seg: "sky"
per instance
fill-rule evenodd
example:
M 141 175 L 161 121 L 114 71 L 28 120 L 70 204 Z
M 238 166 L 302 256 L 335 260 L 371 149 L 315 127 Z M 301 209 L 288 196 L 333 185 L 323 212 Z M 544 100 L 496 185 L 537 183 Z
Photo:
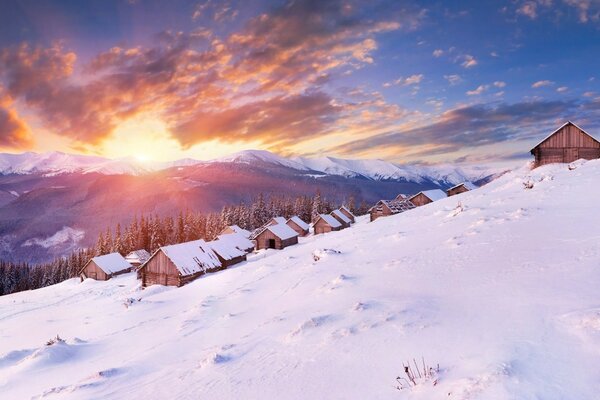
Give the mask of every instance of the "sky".
M 569 119 L 593 135 L 600 136 L 600 0 L 423 1 L 379 0 L 218 1 L 214 0 L 0 0 L 0 152 L 53 151 L 165 161 L 186 157 L 209 159 L 246 149 L 264 149 L 284 155 L 378 158 L 401 163 L 474 163 L 513 162 L 527 159 L 530 148 Z

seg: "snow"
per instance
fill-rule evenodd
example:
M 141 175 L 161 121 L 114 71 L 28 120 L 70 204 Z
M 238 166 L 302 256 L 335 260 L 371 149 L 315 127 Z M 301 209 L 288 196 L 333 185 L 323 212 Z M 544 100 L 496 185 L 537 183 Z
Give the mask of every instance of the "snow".
M 232 225 L 228 227 L 235 232 L 235 233 L 240 234 L 246 238 L 249 238 L 251 234 L 251 232 L 247 230 L 241 228 L 237 225 Z
M 218 236 L 217 241 L 226 243 L 230 246 L 232 246 L 244 251 L 250 250 L 254 248 L 253 242 L 243 235 L 239 233 L 234 233 L 232 234 L 225 234 Z
M 279 224 L 284 225 L 288 222 L 287 221 L 284 217 L 278 216 L 280 217 L 275 217 L 269 222 L 273 224 Z
M 119 253 L 111 253 L 105 255 L 99 256 L 92 258 L 92 261 L 108 275 L 126 270 L 132 267 Z
M 332 216 L 327 214 L 320 214 L 320 218 L 324 220 L 327 224 L 334 228 L 342 226 L 340 222 Z
M 185 276 L 200 272 L 204 272 L 221 267 L 221 263 L 209 244 L 203 240 L 197 240 L 179 244 L 164 246 L 159 249 L 170 259 L 181 274 Z
M 66 226 L 49 237 L 43 238 L 33 238 L 26 241 L 21 246 L 32 246 L 36 245 L 47 249 L 48 248 L 54 247 L 62 245 L 68 245 L 72 247 L 77 245 L 85 236 L 85 232 L 81 230 Z
M 293 216 L 289 219 L 293 222 L 300 227 L 300 228 L 304 230 L 308 230 L 309 229 L 309 225 L 300 218 L 297 216 Z
M 600 273 L 600 227 L 598 213 L 600 160 L 581 163 L 572 171 L 563 164 L 511 172 L 477 190 L 461 194 L 460 204 L 454 196 L 370 223 L 362 216 L 350 229 L 300 239 L 300 243 L 280 251 L 269 250 L 252 255 L 238 267 L 206 275 L 179 289 L 155 286 L 142 290 L 133 272 L 104 282 L 72 279 L 50 287 L 0 297 L 0 397 L 8 399 L 48 398 L 53 399 L 186 399 L 201 398 L 232 399 L 389 399 L 412 400 L 451 399 L 595 400 L 600 390 Z M 440 367 L 436 386 L 429 380 L 412 389 L 396 391 L 396 377 L 403 374 L 402 363 L 423 357 L 427 364 Z M 66 342 L 45 347 L 45 343 L 58 333 Z M 525 190 L 523 183 L 531 181 L 534 187 Z
M 285 224 L 278 224 L 274 225 L 271 225 L 266 228 L 267 229 L 271 232 L 278 237 L 283 240 L 289 239 L 293 237 L 297 237 L 298 233 L 292 229 L 292 228 Z
M 226 260 L 229 260 L 246 255 L 246 252 L 233 244 L 232 241 L 226 240 L 215 240 L 207 243 L 214 252 Z M 224 235 L 227 236 L 232 236 L 230 235 Z
M 335 214 L 333 215 L 336 216 L 340 219 L 347 224 L 350 224 L 352 221 L 344 214 L 339 210 L 337 209 L 335 210 L 333 210 L 331 214 Z
M 150 257 L 151 256 L 149 252 L 144 249 L 139 249 L 141 250 L 136 250 L 129 253 L 125 258 L 130 264 L 133 263 L 137 263 L 142 264 L 146 262 Z

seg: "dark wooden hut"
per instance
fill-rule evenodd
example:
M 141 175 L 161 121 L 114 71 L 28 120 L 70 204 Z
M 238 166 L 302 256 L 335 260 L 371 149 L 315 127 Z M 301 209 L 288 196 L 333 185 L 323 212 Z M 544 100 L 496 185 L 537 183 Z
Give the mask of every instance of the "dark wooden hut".
M 309 225 L 300 218 L 298 216 L 294 216 L 287 220 L 286 224 L 291 228 L 298 233 L 299 236 L 302 237 L 306 236 L 309 232 Z
M 346 216 L 346 217 L 350 219 L 353 224 L 355 221 L 355 217 L 353 213 L 345 206 L 343 206 L 338 209 Z
M 267 225 L 256 231 L 252 235 L 250 239 L 254 241 L 256 250 L 263 249 L 267 249 L 271 248 L 280 250 L 284 248 L 298 243 L 298 233 L 286 224 L 275 224 L 273 225 Z
M 114 276 L 129 272 L 132 270 L 132 265 L 127 262 L 118 252 L 95 257 L 89 260 L 79 272 L 79 275 L 82 281 L 87 278 L 104 281 L 109 279 Z
M 343 229 L 349 228 L 352 222 L 347 216 L 338 209 L 335 210 L 334 210 L 329 214 L 332 216 L 341 223 Z
M 321 234 L 330 232 L 334 231 L 338 231 L 342 229 L 342 225 L 337 219 L 332 216 L 328 214 L 320 214 L 316 221 L 313 223 L 314 234 Z
M 600 158 L 600 142 L 582 129 L 570 121 L 563 125 L 540 142 L 530 150 L 531 154 L 535 156 L 534 167 L 552 163 L 569 163 L 579 159 L 595 159 Z
M 412 196 L 408 200 L 416 206 L 419 207 L 441 199 L 447 197 L 446 193 L 439 189 L 431 189 L 433 190 L 422 191 Z
M 393 200 L 381 200 L 369 209 L 371 223 L 378 218 L 397 214 L 415 208 L 415 205 L 405 198 L 399 199 L 397 198 Z
M 446 192 L 448 197 L 462 193 L 472 190 L 477 189 L 477 186 L 470 182 L 464 182 L 449 188 Z

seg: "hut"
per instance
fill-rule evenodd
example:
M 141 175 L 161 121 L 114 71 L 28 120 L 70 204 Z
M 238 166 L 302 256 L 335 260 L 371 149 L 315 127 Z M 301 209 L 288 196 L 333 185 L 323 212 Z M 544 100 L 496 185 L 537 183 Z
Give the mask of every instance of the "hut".
M 125 260 L 118 252 L 95 257 L 89 260 L 79 272 L 82 281 L 87 278 L 98 280 L 105 281 L 117 275 L 129 272 L 132 270 L 132 265 Z
M 345 215 L 345 216 L 351 220 L 351 224 L 355 222 L 355 217 L 353 213 L 345 206 L 343 206 L 338 209 Z
M 338 209 L 334 210 L 329 214 L 332 216 L 341 223 L 343 229 L 350 227 L 350 226 L 352 222 L 347 216 Z
M 416 208 L 412 202 L 407 199 L 395 199 L 393 200 L 381 200 L 369 209 L 371 223 L 380 217 L 384 217 L 401 213 L 408 210 Z
M 274 225 L 267 225 L 253 233 L 251 238 L 255 243 L 255 247 L 257 250 L 262 249 L 267 249 L 271 248 L 280 250 L 284 248 L 298 243 L 298 233 L 286 224 L 276 224 Z
M 534 168 L 543 165 L 553 163 L 569 163 L 579 159 L 596 159 L 600 158 L 600 142 L 582 129 L 570 121 L 568 121 L 541 141 L 529 151 L 535 156 Z
M 227 234 L 236 234 L 234 233 L 240 234 L 247 238 L 249 238 L 251 234 L 251 232 L 247 230 L 241 228 L 237 225 L 232 225 L 224 228 L 220 233 L 220 235 Z
M 207 243 L 217 256 L 223 267 L 226 268 L 244 261 L 248 258 L 246 257 L 247 253 L 243 250 L 239 248 L 231 241 L 226 239 L 222 240 L 218 239 Z M 231 235 L 223 235 L 226 237 Z
M 409 196 L 405 194 L 400 193 L 400 194 L 397 195 L 394 200 L 407 200 Z
M 446 192 L 448 197 L 462 193 L 473 190 L 478 188 L 477 186 L 470 182 L 464 182 L 449 188 Z
M 180 287 L 190 282 L 206 273 L 220 270 L 224 268 L 217 255 L 208 243 L 203 240 L 197 240 L 189 242 L 167 246 L 160 247 L 151 257 L 147 262 L 140 267 L 139 274 L 144 287 L 155 284 Z
M 279 217 L 274 217 L 265 224 L 266 225 L 270 226 L 279 224 L 284 225 L 288 222 L 287 221 L 284 217 L 278 216 Z
M 300 237 L 302 237 L 306 236 L 309 232 L 309 225 L 300 218 L 297 216 L 292 216 L 286 223 L 287 225 L 295 231 L 297 232 Z
M 254 244 L 252 241 L 241 234 L 226 234 L 218 236 L 217 240 L 224 242 L 228 242 L 230 245 L 235 247 L 247 253 L 251 253 L 254 249 Z
M 422 191 L 412 196 L 408 200 L 416 206 L 419 207 L 441 199 L 447 197 L 446 193 L 439 189 L 431 189 L 433 190 Z
M 342 225 L 337 219 L 332 216 L 328 214 L 320 214 L 316 221 L 313 224 L 314 234 L 320 234 L 327 233 L 333 231 L 338 231 L 342 229 Z
M 150 257 L 151 256 L 149 252 L 143 249 L 139 249 L 141 250 L 137 250 L 130 252 L 127 256 L 126 254 L 125 259 L 132 267 L 136 268 L 140 266 L 146 262 Z

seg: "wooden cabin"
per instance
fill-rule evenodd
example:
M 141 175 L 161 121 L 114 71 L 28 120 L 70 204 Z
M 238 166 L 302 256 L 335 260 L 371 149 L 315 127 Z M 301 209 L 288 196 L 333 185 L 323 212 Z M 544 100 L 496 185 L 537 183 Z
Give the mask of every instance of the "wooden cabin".
M 406 200 L 410 197 L 408 195 L 400 193 L 400 194 L 397 195 L 394 200 Z
M 419 207 L 447 197 L 446 193 L 439 189 L 431 189 L 433 190 L 422 191 L 412 196 L 408 200 L 416 206 Z
M 223 235 L 225 238 L 221 240 L 219 239 L 209 242 L 208 244 L 217 256 L 219 260 L 224 268 L 240 263 L 247 260 L 247 253 L 243 250 L 239 248 L 231 241 L 226 239 L 226 237 L 231 235 Z
M 301 237 L 302 237 L 306 236 L 309 232 L 309 225 L 297 216 L 294 216 L 287 220 L 286 224 L 291 228 Z
M 98 280 L 105 281 L 114 276 L 129 272 L 132 270 L 132 265 L 125 260 L 118 252 L 95 257 L 89 260 L 80 271 L 79 275 L 82 281 L 87 278 Z
M 570 121 L 563 125 L 540 142 L 530 150 L 531 154 L 535 156 L 534 168 L 543 165 L 553 163 L 569 163 L 581 159 L 596 159 L 600 158 L 600 142 L 582 129 Z
M 249 239 L 243 235 L 233 233 L 235 234 L 227 234 L 219 235 L 216 240 L 223 242 L 227 242 L 231 246 L 235 247 L 239 249 L 245 253 L 250 253 L 254 251 L 254 243 Z
M 254 242 L 256 250 L 265 249 L 276 249 L 280 250 L 284 248 L 298 243 L 298 233 L 286 224 L 276 224 L 274 225 L 267 225 L 253 233 L 251 238 Z
M 462 193 L 473 190 L 478 188 L 477 186 L 470 182 L 464 182 L 455 186 L 448 189 L 447 189 L 446 193 L 448 197 Z
M 280 217 L 274 217 L 265 224 L 266 225 L 270 225 L 270 226 L 279 224 L 284 225 L 288 222 L 287 221 L 284 217 Z
M 247 238 L 251 237 L 251 232 L 247 230 L 241 228 L 237 225 L 232 225 L 226 227 L 221 231 L 219 235 L 228 234 L 239 234 Z
M 371 222 L 375 221 L 377 218 L 384 217 L 401 213 L 408 210 L 415 208 L 415 205 L 407 199 L 405 198 L 403 199 L 385 200 L 381 200 L 369 209 L 370 217 Z
M 132 267 L 136 268 L 140 266 L 146 262 L 150 257 L 151 256 L 149 252 L 143 249 L 139 249 L 141 250 L 137 250 L 130 252 L 127 256 L 126 254 L 125 259 Z
M 347 216 L 338 209 L 335 210 L 334 210 L 329 214 L 332 216 L 341 223 L 343 229 L 349 228 L 352 222 Z
M 338 231 L 342 229 L 342 225 L 337 219 L 330 215 L 326 214 L 320 214 L 316 221 L 313 224 L 314 235 L 321 234 L 330 232 L 334 231 Z
M 194 241 L 162 247 L 157 250 L 146 263 L 141 266 L 139 270 L 139 274 L 142 281 L 142 286 L 146 287 L 155 284 L 180 287 L 196 279 L 206 273 L 218 271 L 224 268 L 217 255 L 208 243 L 203 240 Z
M 355 217 L 353 213 L 345 206 L 343 206 L 338 209 L 347 217 L 347 218 L 351 220 L 351 224 L 355 222 Z

